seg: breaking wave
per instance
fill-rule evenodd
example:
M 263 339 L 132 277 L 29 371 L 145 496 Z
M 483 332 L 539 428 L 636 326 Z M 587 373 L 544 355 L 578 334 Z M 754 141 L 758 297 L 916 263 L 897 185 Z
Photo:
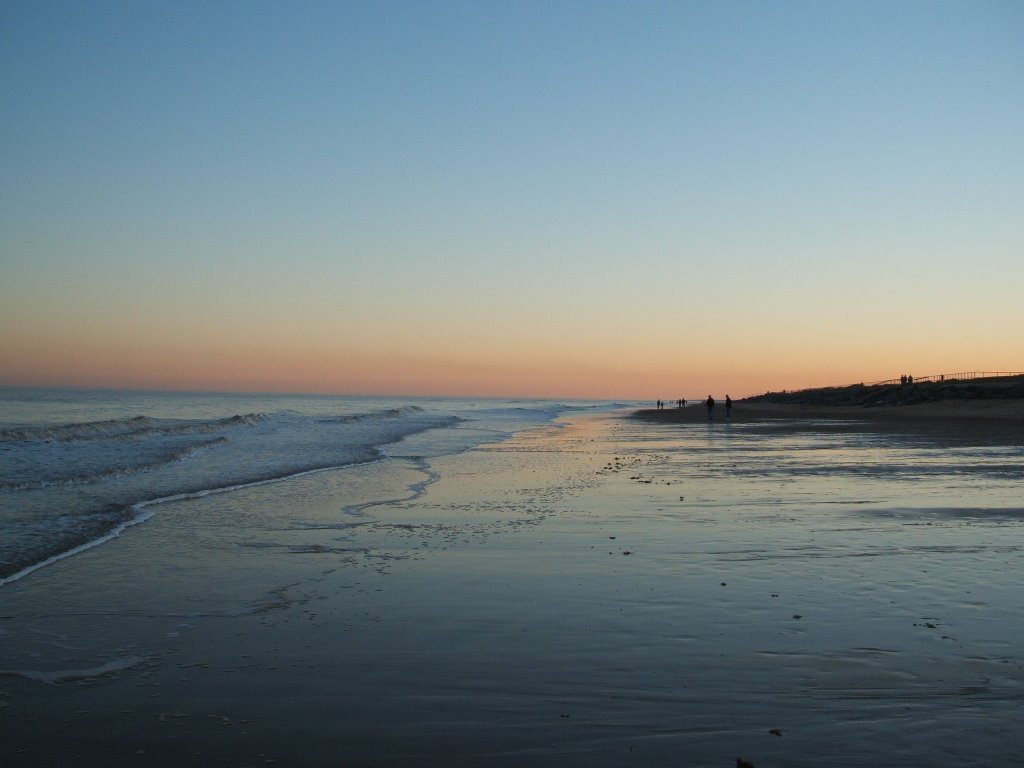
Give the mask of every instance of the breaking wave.
M 412 405 L 361 413 L 351 414 L 340 416 L 320 419 L 320 423 L 335 423 L 339 424 L 348 423 L 353 423 L 375 419 L 394 419 L 414 414 L 423 412 L 423 407 Z
M 216 432 L 227 428 L 252 426 L 265 418 L 264 414 L 251 413 L 212 420 L 183 422 L 157 419 L 144 416 L 52 426 L 29 427 L 0 430 L 0 441 L 41 441 L 64 442 L 110 440 L 135 440 L 149 436 L 169 436 Z

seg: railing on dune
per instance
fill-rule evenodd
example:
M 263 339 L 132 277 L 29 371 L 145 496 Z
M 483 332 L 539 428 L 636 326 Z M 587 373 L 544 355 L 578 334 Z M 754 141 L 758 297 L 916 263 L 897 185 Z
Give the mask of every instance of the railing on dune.
M 913 376 L 912 383 L 960 381 L 979 379 L 1000 378 L 1022 376 L 1024 372 L 1002 372 L 973 371 L 966 372 L 939 374 L 924 376 Z M 899 378 L 864 383 L 864 386 L 895 385 L 906 383 Z

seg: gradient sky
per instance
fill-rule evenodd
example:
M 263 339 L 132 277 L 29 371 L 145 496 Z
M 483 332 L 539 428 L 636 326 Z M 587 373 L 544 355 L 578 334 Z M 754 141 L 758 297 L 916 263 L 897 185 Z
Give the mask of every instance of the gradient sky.
M 257 2 L 61 2 L 6 0 L 0 12 L 0 384 L 362 393 L 642 398 L 723 395 L 970 370 L 1024 370 L 1024 2 L 600 2 Z

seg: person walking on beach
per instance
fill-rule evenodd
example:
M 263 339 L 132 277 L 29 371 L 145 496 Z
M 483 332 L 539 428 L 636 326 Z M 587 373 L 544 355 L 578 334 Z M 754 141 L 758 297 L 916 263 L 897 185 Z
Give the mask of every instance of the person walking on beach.
M 731 415 L 732 401 L 729 395 L 727 393 L 725 401 L 725 407 L 727 420 L 731 419 Z
M 713 420 L 713 409 L 715 405 L 715 401 L 711 395 L 709 394 L 705 404 L 707 408 L 709 421 Z

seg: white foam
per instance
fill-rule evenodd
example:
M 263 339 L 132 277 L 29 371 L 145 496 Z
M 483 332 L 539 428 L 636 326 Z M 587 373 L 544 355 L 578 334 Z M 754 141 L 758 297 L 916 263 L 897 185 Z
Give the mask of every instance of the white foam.
M 78 670 L 57 670 L 46 672 L 35 670 L 0 670 L 0 675 L 16 676 L 53 685 L 69 682 L 92 679 L 131 669 L 145 662 L 147 658 L 139 656 L 131 656 L 112 660 L 97 667 Z

